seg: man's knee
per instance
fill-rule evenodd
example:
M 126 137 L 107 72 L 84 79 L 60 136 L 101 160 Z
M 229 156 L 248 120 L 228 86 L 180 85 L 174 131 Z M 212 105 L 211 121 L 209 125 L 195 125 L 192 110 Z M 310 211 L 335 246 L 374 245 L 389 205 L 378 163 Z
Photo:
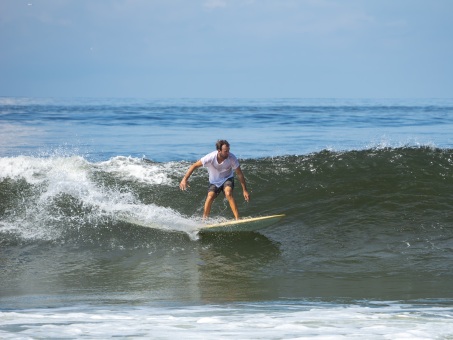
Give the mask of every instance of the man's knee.
M 226 197 L 229 198 L 227 197 L 232 197 L 233 195 L 233 189 L 230 187 L 228 186 L 224 188 L 224 192 Z
M 207 196 L 207 200 L 212 201 L 217 197 L 217 194 L 216 193 L 211 191 L 212 192 L 208 192 Z

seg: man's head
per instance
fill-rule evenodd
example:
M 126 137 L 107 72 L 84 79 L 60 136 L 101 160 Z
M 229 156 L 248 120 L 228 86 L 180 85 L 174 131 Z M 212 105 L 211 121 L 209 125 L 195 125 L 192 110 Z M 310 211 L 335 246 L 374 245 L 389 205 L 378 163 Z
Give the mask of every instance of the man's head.
M 226 140 L 218 140 L 216 144 L 216 148 L 218 152 L 218 155 L 223 159 L 227 159 L 229 156 L 230 145 L 229 144 Z
M 229 141 L 223 140 L 218 140 L 216 143 L 216 148 L 219 152 L 220 150 L 221 152 L 223 145 L 225 145 L 229 148 L 230 146 L 228 142 Z

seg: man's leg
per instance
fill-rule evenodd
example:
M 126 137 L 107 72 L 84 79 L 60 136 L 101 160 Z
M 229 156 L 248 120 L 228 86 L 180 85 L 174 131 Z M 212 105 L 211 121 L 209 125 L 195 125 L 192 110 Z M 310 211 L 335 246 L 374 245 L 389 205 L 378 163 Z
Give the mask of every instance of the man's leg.
M 208 218 L 210 213 L 212 204 L 215 199 L 217 195 L 215 192 L 211 191 L 209 191 L 207 195 L 207 196 L 204 207 L 203 219 L 204 219 Z
M 236 220 L 240 219 L 239 218 L 239 215 L 237 207 L 233 194 L 233 188 L 230 186 L 225 186 L 224 191 L 226 197 L 230 205 L 232 211 L 234 215 Z

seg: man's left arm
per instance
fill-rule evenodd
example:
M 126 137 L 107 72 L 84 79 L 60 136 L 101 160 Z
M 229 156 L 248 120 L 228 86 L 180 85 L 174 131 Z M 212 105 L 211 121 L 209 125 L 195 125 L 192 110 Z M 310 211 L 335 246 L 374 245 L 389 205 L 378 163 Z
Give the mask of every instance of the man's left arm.
M 240 182 L 241 183 L 243 192 L 244 198 L 248 203 L 250 199 L 249 193 L 248 193 L 246 184 L 245 177 L 240 167 L 236 167 L 235 171 Z

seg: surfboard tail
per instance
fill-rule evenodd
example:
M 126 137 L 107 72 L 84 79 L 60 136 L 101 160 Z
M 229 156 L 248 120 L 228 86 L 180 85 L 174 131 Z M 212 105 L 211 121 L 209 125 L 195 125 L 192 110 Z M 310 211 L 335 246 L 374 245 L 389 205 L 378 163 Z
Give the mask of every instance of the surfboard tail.
M 245 218 L 238 220 L 233 220 L 225 222 L 200 226 L 199 232 L 207 232 L 232 231 L 237 232 L 250 231 L 254 231 L 266 228 L 276 223 L 286 216 L 284 214 L 275 215 L 256 217 Z

